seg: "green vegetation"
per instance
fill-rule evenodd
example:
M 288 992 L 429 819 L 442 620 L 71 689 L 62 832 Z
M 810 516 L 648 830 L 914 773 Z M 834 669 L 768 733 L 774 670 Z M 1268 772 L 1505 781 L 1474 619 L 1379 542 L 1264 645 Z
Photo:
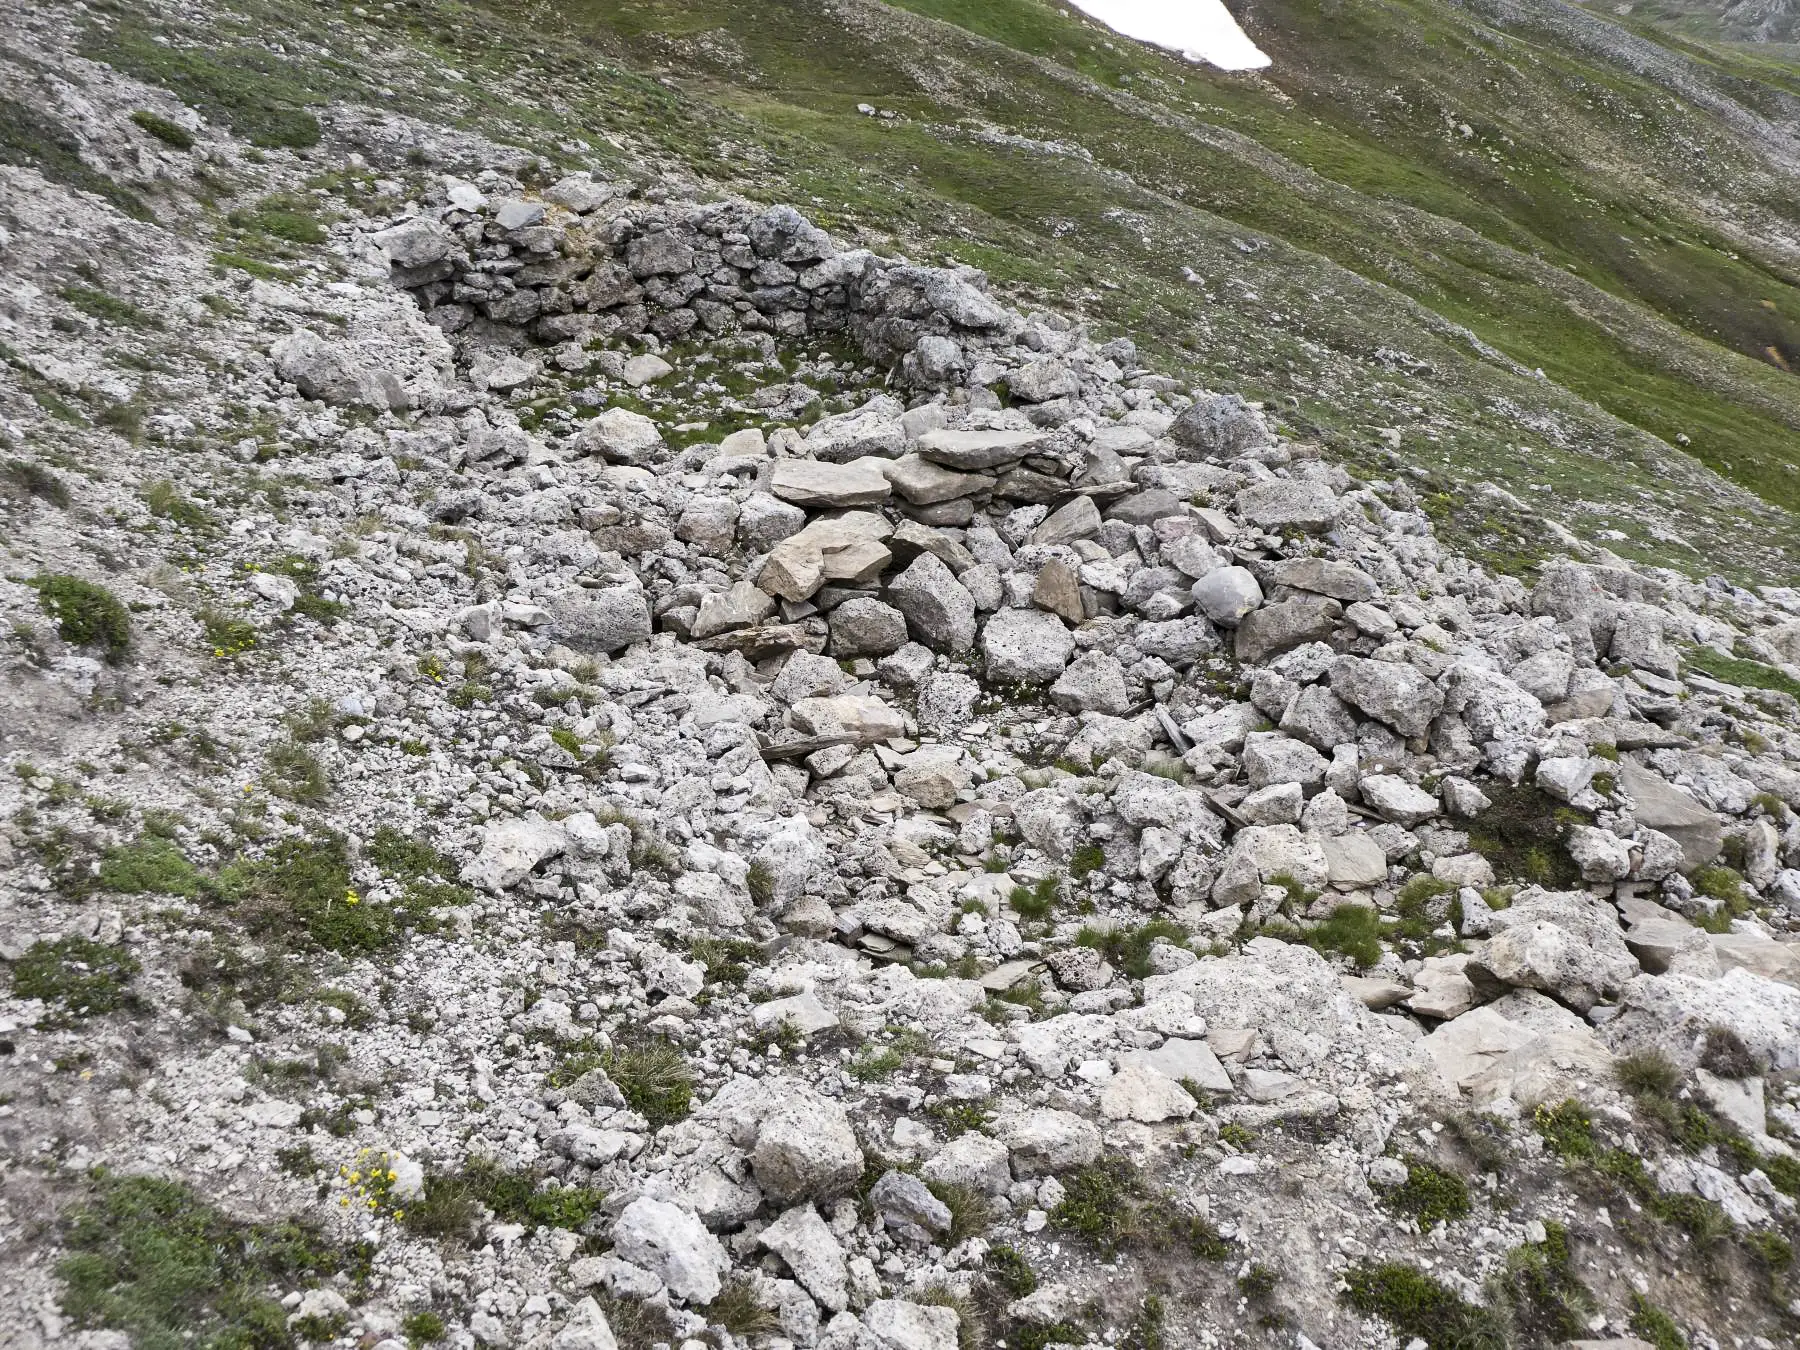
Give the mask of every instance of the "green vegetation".
M 985 1273 L 1003 1290 L 1013 1298 L 1021 1298 L 1035 1291 L 1038 1279 L 1027 1258 L 1015 1248 L 1007 1244 L 997 1243 L 989 1247 L 984 1266 Z
M 41 608 L 58 623 L 60 637 L 74 645 L 100 647 L 108 661 L 118 664 L 129 651 L 131 640 L 130 616 L 122 603 L 105 587 L 73 576 L 57 574 L 39 574 L 29 582 L 38 591 Z
M 142 329 L 154 329 L 164 327 L 161 319 L 142 310 L 129 302 L 89 286 L 72 284 L 62 290 L 61 297 L 83 313 L 96 320 L 110 325 Z
M 1701 646 L 1689 650 L 1684 657 L 1684 667 L 1720 682 L 1748 689 L 1769 690 L 1800 697 L 1800 684 L 1777 669 L 1751 659 L 1723 656 L 1713 648 Z
M 422 1347 L 442 1339 L 446 1331 L 446 1325 L 440 1314 L 427 1310 L 409 1314 L 402 1320 L 402 1331 L 411 1346 Z
M 1633 1291 L 1631 1298 L 1630 1328 L 1633 1334 L 1648 1342 L 1657 1350 L 1688 1350 L 1688 1342 L 1670 1315 L 1643 1296 Z
M 1557 1344 L 1585 1335 L 1584 1313 L 1593 1306 L 1593 1298 L 1576 1274 L 1567 1227 L 1551 1220 L 1545 1223 L 1546 1238 L 1542 1243 L 1522 1245 L 1508 1254 L 1505 1270 L 1496 1282 L 1501 1300 L 1510 1313 L 1516 1337 L 1522 1345 Z
M 1041 922 L 1048 919 L 1059 898 L 1061 886 L 1060 878 L 1048 876 L 1039 880 L 1030 887 L 1014 886 L 1009 894 L 1008 903 L 1020 917 L 1030 922 Z
M 1364 1264 L 1347 1271 L 1344 1301 L 1361 1313 L 1381 1318 L 1391 1326 L 1403 1341 L 1419 1337 L 1433 1350 L 1507 1350 L 1505 1325 L 1493 1310 L 1467 1303 L 1450 1289 L 1411 1266 L 1399 1263 Z
M 131 115 L 132 122 L 158 140 L 178 150 L 191 150 L 195 142 L 193 135 L 179 124 L 148 110 L 138 110 Z
M 311 63 L 290 60 L 259 43 L 223 44 L 208 50 L 156 41 L 154 28 L 135 16 L 117 15 L 111 27 L 90 29 L 85 54 L 141 79 L 161 85 L 211 120 L 220 121 L 255 146 L 266 148 L 306 148 L 319 143 L 320 125 L 306 105 L 322 101 Z
M 950 1212 L 952 1220 L 950 1231 L 945 1237 L 946 1245 L 952 1246 L 983 1232 L 992 1221 L 993 1211 L 986 1195 L 975 1187 L 937 1182 L 929 1182 L 928 1189 Z
M 1422 1228 L 1430 1228 L 1438 1222 L 1464 1218 L 1471 1212 L 1467 1186 L 1460 1178 L 1415 1155 L 1406 1158 L 1407 1177 L 1405 1181 L 1382 1192 L 1382 1200 L 1392 1211 L 1414 1217 Z
M 1167 1193 L 1154 1189 L 1140 1171 L 1125 1159 L 1114 1157 L 1076 1169 L 1064 1176 L 1065 1198 L 1050 1214 L 1052 1223 L 1085 1239 L 1110 1257 L 1126 1250 L 1180 1250 L 1195 1258 L 1220 1262 L 1232 1254 L 1231 1246 L 1206 1219 L 1181 1209 Z
M 781 1329 L 780 1318 L 776 1312 L 763 1306 L 757 1300 L 753 1286 L 746 1279 L 734 1278 L 725 1283 L 719 1294 L 704 1308 L 708 1324 L 721 1327 L 732 1335 L 747 1340 L 752 1337 L 777 1334 Z
M 686 1117 L 691 1109 L 693 1076 L 680 1047 L 666 1040 L 651 1039 L 642 1042 L 618 1046 L 595 1055 L 579 1072 L 598 1067 L 617 1085 L 629 1106 L 657 1129 Z M 564 1069 L 562 1076 L 564 1082 L 571 1082 L 581 1074 Z
M 1533 785 L 1514 787 L 1497 782 L 1484 785 L 1483 790 L 1493 804 L 1472 822 L 1469 833 L 1471 847 L 1487 859 L 1500 877 L 1541 885 L 1550 889 L 1565 889 L 1581 885 L 1580 870 L 1565 846 L 1571 825 L 1585 822 L 1585 817 Z
M 215 658 L 222 659 L 234 658 L 254 649 L 257 645 L 258 635 L 254 625 L 241 617 L 211 608 L 204 608 L 196 616 L 203 632 L 205 646 L 211 650 Z
M 63 1219 L 65 1256 L 57 1268 L 64 1285 L 62 1313 L 77 1328 L 112 1328 L 127 1333 L 137 1350 L 286 1350 L 298 1341 L 277 1299 L 288 1290 L 314 1287 L 339 1274 L 365 1278 L 372 1253 L 364 1244 L 328 1237 L 300 1222 L 251 1223 L 228 1217 L 183 1184 L 146 1176 L 114 1177 L 100 1171 Z
M 32 944 L 12 966 L 12 984 L 14 997 L 39 999 L 60 1009 L 50 1017 L 51 1025 L 66 1025 L 116 1010 L 129 1002 L 129 983 L 140 968 L 139 963 L 121 948 L 74 935 L 51 941 L 40 940 Z
M 389 947 L 401 936 L 403 915 L 389 905 L 364 899 L 351 887 L 351 860 L 346 840 L 336 833 L 326 833 L 282 840 L 260 858 L 235 860 L 219 872 L 220 894 L 252 934 L 353 957 L 371 955 Z
M 1072 856 L 1069 867 L 1069 876 L 1071 881 L 1079 883 L 1084 882 L 1094 873 L 1104 868 L 1106 862 L 1106 858 L 1103 848 L 1096 844 L 1089 844 L 1077 849 Z
M 1153 973 L 1149 963 L 1150 952 L 1158 941 L 1184 948 L 1190 935 L 1184 926 L 1169 920 L 1153 920 L 1136 928 L 1099 928 L 1084 925 L 1076 939 L 1078 944 L 1101 952 L 1108 962 L 1131 978 L 1141 980 Z
M 1303 932 L 1304 941 L 1322 954 L 1339 953 L 1348 957 L 1360 968 L 1367 968 L 1380 960 L 1382 924 L 1380 912 L 1365 905 L 1340 904 L 1325 920 Z
M 108 849 L 101 862 L 97 878 L 100 889 L 121 894 L 160 894 L 192 898 L 200 895 L 208 881 L 171 841 L 147 834 L 132 843 Z
M 599 1212 L 607 1194 L 602 1190 L 549 1183 L 531 1173 L 506 1171 L 487 1158 L 471 1157 L 458 1172 L 427 1176 L 424 1196 L 408 1204 L 401 1220 L 410 1230 L 429 1236 L 461 1239 L 470 1236 L 484 1208 L 498 1220 L 538 1227 L 579 1230 Z
M 146 486 L 141 493 L 143 500 L 153 516 L 169 520 L 176 525 L 197 533 L 209 531 L 215 525 L 212 516 L 203 508 L 181 495 L 169 479 L 154 481 Z

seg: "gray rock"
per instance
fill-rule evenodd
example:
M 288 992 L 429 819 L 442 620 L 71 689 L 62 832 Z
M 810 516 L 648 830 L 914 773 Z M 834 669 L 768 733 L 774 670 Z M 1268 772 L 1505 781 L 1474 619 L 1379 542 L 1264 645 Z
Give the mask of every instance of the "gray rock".
M 1092 650 L 1078 657 L 1056 680 L 1050 691 L 1051 701 L 1066 711 L 1078 713 L 1094 711 L 1122 717 L 1132 707 L 1122 667 L 1116 658 L 1102 651 Z
M 777 461 L 769 490 L 779 499 L 810 509 L 830 509 L 877 505 L 887 501 L 893 490 L 878 458 L 867 457 L 840 464 L 833 464 L 812 460 L 793 459 Z
M 922 553 L 888 586 L 887 599 L 905 616 L 909 630 L 918 641 L 936 650 L 960 653 L 972 650 L 976 635 L 975 604 L 971 593 L 957 581 L 945 564 L 931 553 Z
M 862 1172 L 863 1156 L 843 1107 L 797 1082 L 783 1082 L 776 1106 L 761 1122 L 749 1160 L 758 1183 L 774 1200 L 786 1204 L 807 1200 L 830 1200 L 845 1192 Z
M 689 1209 L 658 1199 L 643 1196 L 628 1204 L 615 1223 L 612 1238 L 616 1255 L 657 1275 L 675 1298 L 701 1306 L 712 1301 L 721 1290 L 724 1274 L 730 1270 L 730 1258 L 720 1244 Z
M 766 493 L 757 492 L 750 495 L 741 505 L 737 522 L 737 534 L 744 548 L 751 552 L 765 552 L 783 539 L 790 537 L 801 530 L 806 522 L 805 512 L 798 507 L 782 501 Z
M 918 452 L 930 460 L 964 472 L 989 470 L 1017 461 L 1045 444 L 1048 435 L 1043 431 L 961 430 L 940 428 L 927 431 L 915 442 Z
M 1210 458 L 1231 459 L 1248 450 L 1273 444 L 1275 439 L 1261 414 L 1236 394 L 1199 398 L 1180 414 L 1169 428 L 1168 437 L 1178 444 Z
M 902 1300 L 877 1300 L 863 1314 L 863 1325 L 875 1338 L 880 1350 L 957 1350 L 960 1319 L 956 1310 L 946 1307 L 924 1305 Z
M 1323 685 L 1313 684 L 1303 688 L 1281 715 L 1279 723 L 1280 730 L 1327 753 L 1339 744 L 1354 744 L 1358 725 L 1355 716 L 1341 700 Z
M 908 625 L 905 617 L 897 608 L 872 598 L 856 598 L 843 602 L 831 611 L 829 621 L 831 652 L 839 657 L 884 656 L 899 650 L 907 641 Z
M 1423 736 L 1444 704 L 1444 696 L 1426 675 L 1410 665 L 1341 655 L 1331 666 L 1331 690 L 1343 701 L 1408 737 Z
M 1361 779 L 1359 787 L 1363 800 L 1386 820 L 1408 827 L 1418 824 L 1439 814 L 1439 803 L 1435 796 L 1394 775 L 1367 775 Z
M 1089 496 L 1078 496 L 1052 513 L 1031 533 L 1032 544 L 1069 544 L 1079 540 L 1092 538 L 1099 532 L 1102 523 L 1099 510 Z
M 746 581 L 738 581 L 728 591 L 711 593 L 703 597 L 691 630 L 691 637 L 697 640 L 735 629 L 760 623 L 774 612 L 775 603 L 770 595 Z
M 643 591 L 636 586 L 617 585 L 593 590 L 576 590 L 565 592 L 546 604 L 555 637 L 570 647 L 583 652 L 613 653 L 650 637 L 652 631 L 651 614 Z
M 597 454 L 612 462 L 630 465 L 642 465 L 650 462 L 663 444 L 659 427 L 651 419 L 628 409 L 614 407 L 607 409 L 585 423 L 576 438 L 576 447 L 582 453 Z
M 303 396 L 330 404 L 361 406 L 382 410 L 406 408 L 409 399 L 398 373 L 361 356 L 355 348 L 328 341 L 303 328 L 276 342 L 271 349 L 277 376 L 295 385 Z
M 909 454 L 892 461 L 881 461 L 881 466 L 894 490 L 913 505 L 931 505 L 978 493 L 992 487 L 992 479 L 987 476 L 961 473 L 943 466 L 916 454 Z
M 1320 483 L 1278 479 L 1256 484 L 1239 492 L 1236 498 L 1237 512 L 1251 523 L 1265 530 L 1295 529 L 1306 532 L 1319 532 L 1331 527 L 1343 507 L 1330 488 Z
M 1034 609 L 1003 609 L 989 618 L 982 631 L 981 645 L 987 677 L 991 681 L 1042 684 L 1055 680 L 1062 674 L 1075 645 L 1074 638 L 1059 617 L 1046 611 Z
M 921 1167 L 920 1174 L 927 1181 L 944 1185 L 969 1188 L 988 1195 L 1000 1195 L 1010 1186 L 1012 1178 L 1007 1147 L 992 1137 L 976 1131 L 967 1131 L 949 1141 Z
M 833 1232 L 810 1202 L 789 1208 L 757 1236 L 760 1244 L 780 1257 L 792 1272 L 796 1281 L 824 1308 L 832 1312 L 841 1312 L 847 1307 L 849 1273 L 843 1250 Z
M 1539 990 L 1583 1014 L 1596 1003 L 1615 996 L 1639 973 L 1638 963 L 1626 947 L 1613 907 L 1582 892 L 1546 892 L 1534 887 L 1516 896 L 1508 909 L 1493 913 L 1489 924 L 1498 931 L 1469 959 L 1464 972 L 1479 994 L 1489 999 L 1514 986 Z
M 1076 396 L 1079 392 L 1079 380 L 1067 366 L 1056 360 L 1039 360 L 1012 372 L 1006 378 L 1008 390 L 1017 400 L 1027 403 L 1043 403 L 1054 399 Z
M 1260 608 L 1244 616 L 1238 625 L 1235 648 L 1238 661 L 1259 665 L 1272 657 L 1306 643 L 1329 639 L 1342 613 L 1341 603 L 1327 597 L 1309 595 Z M 1195 585 L 1205 585 L 1210 577 Z
M 1618 785 L 1635 803 L 1634 813 L 1638 823 L 1672 838 L 1682 849 L 1682 871 L 1691 872 L 1712 862 L 1719 854 L 1723 845 L 1723 833 L 1717 817 L 1708 809 L 1652 771 L 1630 761 L 1619 764 Z
M 1271 566 L 1270 575 L 1273 584 L 1332 597 L 1348 606 L 1373 600 L 1379 593 L 1379 588 L 1373 578 L 1355 566 L 1342 562 L 1309 557 L 1279 561 Z
M 868 1195 L 870 1203 L 884 1227 L 895 1231 L 908 1240 L 919 1243 L 929 1242 L 935 1237 L 949 1232 L 952 1222 L 952 1212 L 917 1177 L 907 1173 L 890 1170 L 879 1179 Z
M 1323 784 L 1328 761 L 1316 750 L 1296 739 L 1274 734 L 1255 734 L 1246 739 L 1243 752 L 1243 762 L 1247 781 L 1253 789 L 1281 783 L 1295 783 L 1307 788 Z
M 1192 584 L 1191 593 L 1200 610 L 1213 622 L 1226 627 L 1237 627 L 1245 616 L 1262 605 L 1264 597 L 1259 584 L 1248 569 L 1237 566 L 1227 566 L 1211 571 Z

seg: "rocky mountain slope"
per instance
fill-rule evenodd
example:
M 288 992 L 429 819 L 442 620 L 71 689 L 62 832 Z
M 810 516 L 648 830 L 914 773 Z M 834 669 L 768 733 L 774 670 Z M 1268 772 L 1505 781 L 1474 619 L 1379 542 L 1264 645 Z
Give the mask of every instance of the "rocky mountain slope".
M 0 1344 L 21 1345 L 959 1350 L 963 1347 L 1778 1347 L 1800 1330 L 1792 1245 L 1800 1225 L 1800 593 L 1755 568 L 1784 545 L 1785 509 L 1626 426 L 1389 285 L 1264 238 L 1239 240 L 1262 304 L 1332 280 L 1308 325 L 1408 324 L 1435 354 L 1352 359 L 1348 337 L 1289 345 L 1219 274 L 1151 286 L 1075 225 L 1036 257 L 1040 304 L 1015 268 L 1037 236 L 1016 221 L 970 216 L 958 258 L 939 248 L 953 195 L 897 197 L 878 160 L 816 159 L 834 109 L 774 150 L 747 136 L 772 114 L 735 16 L 574 6 L 557 20 L 680 56 L 672 87 L 610 65 L 550 80 L 581 41 L 550 23 L 510 49 L 473 44 L 510 6 L 9 8 L 1 203 L 0 812 Z M 1445 464 L 1490 442 L 1481 405 L 1565 474 L 1655 483 L 1644 532 L 1708 502 L 1702 563 L 1570 508 L 1567 527 L 1494 488 L 1459 502 Z M 1125 212 L 1135 187 L 1096 149 L 963 126 L 930 137 L 1082 166 Z M 1008 86 L 992 37 L 963 29 L 937 68 L 908 67 L 946 99 Z M 830 173 L 870 194 L 857 206 L 741 196 L 742 177 Z M 1730 375 L 1752 403 L 1791 377 L 1694 336 L 1684 380 Z M 915 18 L 841 6 L 898 60 Z M 921 111 L 871 105 L 842 123 L 910 136 Z M 1256 396 L 1289 354 L 1319 401 Z M 1782 131 L 1750 136 L 1777 183 Z M 1595 323 L 1647 323 L 1642 294 Z M 1040 93 L 1069 74 L 1039 52 Z

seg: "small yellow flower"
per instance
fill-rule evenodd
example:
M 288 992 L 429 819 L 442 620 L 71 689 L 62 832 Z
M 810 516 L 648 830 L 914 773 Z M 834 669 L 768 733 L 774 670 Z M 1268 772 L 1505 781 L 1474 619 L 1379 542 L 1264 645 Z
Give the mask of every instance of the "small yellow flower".
M 405 1215 L 403 1210 L 396 1210 L 393 1217 L 397 1220 L 404 1220 Z
M 387 1179 L 390 1183 L 397 1182 L 397 1171 L 389 1170 L 387 1174 Z

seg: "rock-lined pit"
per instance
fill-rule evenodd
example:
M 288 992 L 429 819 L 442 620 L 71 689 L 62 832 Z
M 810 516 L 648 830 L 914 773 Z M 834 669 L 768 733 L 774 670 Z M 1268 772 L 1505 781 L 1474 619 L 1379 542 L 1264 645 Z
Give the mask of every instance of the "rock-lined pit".
M 740 1345 L 915 1350 L 971 1345 L 1506 1344 L 1657 1334 L 1669 1308 L 1696 1345 L 1778 1345 L 1795 1324 L 1782 1244 L 1795 1229 L 1800 907 L 1800 595 L 1703 583 L 1589 554 L 1522 582 L 1442 551 L 1405 480 L 1359 482 L 1255 407 L 1139 369 L 1132 344 L 1005 306 L 973 270 L 924 268 L 840 247 L 791 208 L 659 201 L 584 174 L 536 191 L 493 169 L 392 180 L 387 215 L 342 207 L 323 272 L 217 287 L 190 241 L 132 226 L 167 266 L 91 339 L 56 234 L 8 225 L 16 265 L 44 283 L 12 306 L 9 417 L 4 935 L 8 1343 L 108 1346 L 168 1329 L 98 1292 L 148 1273 L 99 1261 L 138 1176 L 179 1180 L 220 1224 L 314 1220 L 337 1255 L 224 1270 L 186 1325 L 213 1332 L 259 1300 L 273 1343 L 551 1347 Z M 95 435 L 85 478 L 61 461 L 54 403 L 153 359 L 180 397 L 132 440 Z M 90 241 L 120 228 L 101 205 L 39 182 L 17 211 Z M 292 165 L 257 166 L 221 137 L 214 152 L 279 188 Z M 52 579 L 71 574 L 119 593 L 120 615 Z M 83 1221 L 27 1227 L 39 1200 Z

